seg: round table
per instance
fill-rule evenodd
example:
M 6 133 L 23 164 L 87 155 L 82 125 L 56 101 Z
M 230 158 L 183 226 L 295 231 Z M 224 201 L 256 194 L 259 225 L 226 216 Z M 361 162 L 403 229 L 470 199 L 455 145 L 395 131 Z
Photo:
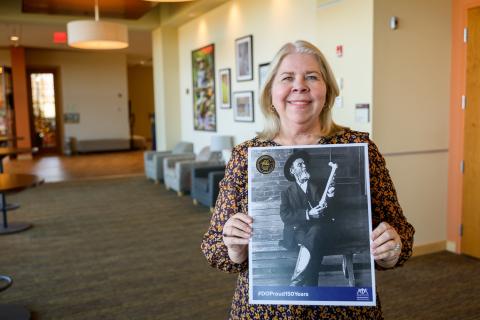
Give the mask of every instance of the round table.
M 23 137 L 11 136 L 0 136 L 0 145 L 5 146 L 10 142 L 19 141 L 24 139 Z
M 19 155 L 17 154 L 33 153 L 39 150 L 36 149 L 38 148 L 27 148 L 5 147 L 0 147 L 0 173 L 4 173 L 3 163 L 3 159 L 8 156 Z M 7 210 L 14 210 L 19 208 L 20 206 L 15 203 L 11 203 L 6 206 Z
M 23 190 L 27 188 L 36 186 L 43 183 L 43 179 L 41 179 L 35 175 L 25 174 L 10 174 L 0 173 L 0 185 L 1 201 L 1 208 L 3 215 L 3 222 L 0 226 L 0 235 L 5 234 L 9 234 L 18 232 L 23 231 L 30 228 L 32 225 L 28 223 L 22 222 L 16 222 L 8 223 L 7 216 L 7 207 L 5 198 L 5 194 L 9 192 L 17 192 Z

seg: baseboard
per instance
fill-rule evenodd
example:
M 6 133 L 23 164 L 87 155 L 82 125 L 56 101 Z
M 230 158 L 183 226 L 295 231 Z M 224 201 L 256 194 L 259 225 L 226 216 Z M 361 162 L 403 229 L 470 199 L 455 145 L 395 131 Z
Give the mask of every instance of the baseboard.
M 419 245 L 413 247 L 413 255 L 411 256 L 419 256 L 438 252 L 445 251 L 447 247 L 447 242 L 445 241 L 440 241 L 438 242 L 431 243 L 427 244 Z
M 453 253 L 457 253 L 456 248 L 456 242 L 452 241 L 447 241 L 446 244 L 446 250 Z

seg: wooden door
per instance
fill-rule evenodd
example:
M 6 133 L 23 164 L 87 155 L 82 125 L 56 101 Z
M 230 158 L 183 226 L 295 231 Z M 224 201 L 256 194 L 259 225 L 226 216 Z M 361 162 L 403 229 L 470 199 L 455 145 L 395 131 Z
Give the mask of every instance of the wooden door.
M 41 153 L 61 153 L 62 149 L 62 123 L 62 113 L 59 106 L 59 101 L 57 73 L 57 68 L 27 68 L 28 79 L 30 112 L 30 118 L 32 137 L 32 145 L 38 148 Z
M 462 253 L 480 258 L 480 7 L 468 9 L 468 30 L 467 53 L 467 77 L 466 90 L 467 104 L 465 112 L 464 151 L 465 170 L 463 184 L 463 217 L 462 215 L 463 233 L 461 247 Z

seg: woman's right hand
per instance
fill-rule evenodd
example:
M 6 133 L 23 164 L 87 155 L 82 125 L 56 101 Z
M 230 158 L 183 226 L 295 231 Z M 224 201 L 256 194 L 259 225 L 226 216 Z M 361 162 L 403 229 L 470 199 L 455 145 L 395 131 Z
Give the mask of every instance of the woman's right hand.
M 252 232 L 252 225 L 253 221 L 252 217 L 246 214 L 242 213 L 236 213 L 228 219 L 223 228 L 223 240 L 226 246 L 227 246 L 229 258 L 235 263 L 243 263 L 247 259 L 248 255 L 248 245 Z

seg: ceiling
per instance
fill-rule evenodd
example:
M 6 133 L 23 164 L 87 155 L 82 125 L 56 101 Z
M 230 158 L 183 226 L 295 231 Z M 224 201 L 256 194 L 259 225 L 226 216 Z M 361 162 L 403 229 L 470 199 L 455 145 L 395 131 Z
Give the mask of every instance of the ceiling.
M 94 10 L 95 0 L 0 0 L 0 48 L 7 48 L 13 45 L 17 45 L 29 48 L 68 50 L 81 50 L 71 48 L 66 44 L 57 44 L 53 42 L 53 32 L 66 32 L 66 25 L 69 21 L 83 19 L 94 19 Z M 127 60 L 130 65 L 148 63 L 152 57 L 152 45 L 151 34 L 152 30 L 161 26 L 175 27 L 185 23 L 192 19 L 228 1 L 229 0 L 198 0 L 189 2 L 171 3 L 157 3 L 141 0 L 98 0 L 100 20 L 104 19 L 126 24 L 129 32 L 129 48 L 119 50 L 127 54 Z M 21 38 L 16 44 L 9 39 L 13 35 L 17 35 Z
M 94 12 L 95 0 L 22 0 L 22 13 L 30 13 L 60 15 L 86 16 L 90 17 L 94 16 Z M 139 0 L 98 0 L 99 11 L 103 17 L 122 19 L 139 19 L 145 14 L 158 4 L 158 3 Z

